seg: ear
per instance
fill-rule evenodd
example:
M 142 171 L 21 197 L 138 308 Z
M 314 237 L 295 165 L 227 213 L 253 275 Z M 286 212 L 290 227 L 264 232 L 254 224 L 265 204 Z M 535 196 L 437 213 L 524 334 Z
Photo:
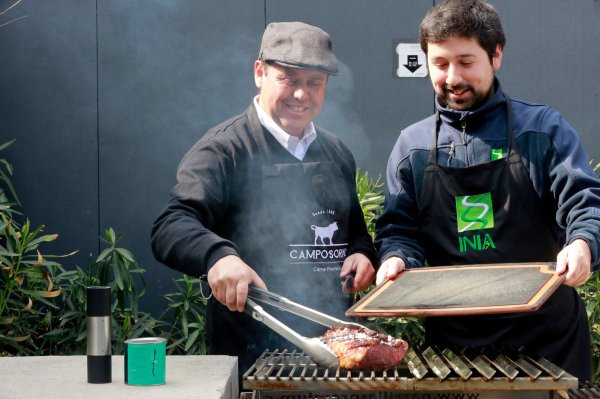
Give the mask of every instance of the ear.
M 254 75 L 255 83 L 256 87 L 260 90 L 262 87 L 262 79 L 265 74 L 264 68 L 262 62 L 258 60 L 256 60 L 254 66 Z
M 492 59 L 492 63 L 494 70 L 499 70 L 501 65 L 502 57 L 502 49 L 500 45 L 498 44 L 494 52 Z

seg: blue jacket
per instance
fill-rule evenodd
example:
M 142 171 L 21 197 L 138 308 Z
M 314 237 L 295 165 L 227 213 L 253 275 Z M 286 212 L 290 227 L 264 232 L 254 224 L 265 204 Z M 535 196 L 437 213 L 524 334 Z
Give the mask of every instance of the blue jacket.
M 534 188 L 541 200 L 553 204 L 556 210 L 555 218 L 549 217 L 548 224 L 561 247 L 578 237 L 587 241 L 591 249 L 593 270 L 599 270 L 600 216 L 600 181 L 589 164 L 589 160 L 573 127 L 555 110 L 548 106 L 528 103 L 520 100 L 510 99 L 513 110 L 513 135 Z M 377 222 L 376 244 L 382 261 L 391 256 L 400 256 L 409 268 L 422 266 L 427 256 L 417 239 L 418 225 L 418 203 L 421 192 L 423 174 L 429 152 L 432 147 L 435 118 L 431 116 L 408 127 L 402 131 L 392 151 L 387 168 L 387 188 L 384 212 Z M 502 149 L 505 157 L 508 149 L 505 100 L 499 81 L 495 80 L 496 93 L 483 107 L 470 111 L 458 111 L 444 108 L 435 102 L 441 117 L 441 124 L 438 140 L 438 163 L 454 167 L 466 167 L 490 161 L 492 149 Z M 515 229 L 522 221 L 515 221 Z

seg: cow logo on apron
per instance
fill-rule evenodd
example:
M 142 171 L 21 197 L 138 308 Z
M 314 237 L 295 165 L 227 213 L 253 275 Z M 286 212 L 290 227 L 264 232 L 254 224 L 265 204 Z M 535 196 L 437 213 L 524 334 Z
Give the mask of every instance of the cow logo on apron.
M 312 216 L 318 217 L 318 221 L 312 221 L 306 228 L 307 232 L 310 228 L 312 242 L 293 243 L 289 245 L 290 249 L 289 254 L 291 265 L 312 265 L 312 272 L 339 272 L 341 269 L 341 264 L 346 256 L 348 243 L 341 243 L 336 240 L 340 226 L 334 218 L 325 218 L 322 216 L 335 217 L 335 210 L 321 210 L 313 213 Z
M 494 225 L 494 215 L 492 203 L 491 193 L 487 192 L 482 194 L 475 195 L 459 196 L 455 197 L 456 210 L 457 230 L 459 234 L 458 238 L 459 250 L 461 254 L 473 250 L 480 251 L 496 247 L 491 235 L 487 233 L 481 233 L 482 230 L 493 229 Z
M 314 245 L 317 245 L 317 241 L 320 239 L 321 243 L 325 246 L 325 238 L 329 239 L 329 245 L 333 244 L 332 238 L 334 233 L 338 230 L 337 222 L 334 222 L 325 227 L 320 227 L 315 225 L 311 225 L 311 229 L 315 231 L 315 238 Z

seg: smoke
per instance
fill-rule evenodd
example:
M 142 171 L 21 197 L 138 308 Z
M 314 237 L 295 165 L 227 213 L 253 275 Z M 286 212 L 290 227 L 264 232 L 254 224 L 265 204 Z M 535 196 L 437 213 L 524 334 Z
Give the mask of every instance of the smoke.
M 338 59 L 339 75 L 329 77 L 327 92 L 327 97 L 320 116 L 316 119 L 316 124 L 332 132 L 341 139 L 347 145 L 354 155 L 357 165 L 365 165 L 370 158 L 371 144 L 363 125 L 360 116 L 353 105 L 354 91 L 354 77 L 350 68 Z

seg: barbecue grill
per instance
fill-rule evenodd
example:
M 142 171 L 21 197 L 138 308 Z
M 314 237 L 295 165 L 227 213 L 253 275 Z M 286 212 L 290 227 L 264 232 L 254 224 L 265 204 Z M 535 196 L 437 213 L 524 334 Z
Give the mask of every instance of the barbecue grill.
M 410 349 L 401 363 L 395 368 L 382 371 L 350 371 L 338 368 L 320 368 L 304 352 L 292 351 L 266 350 L 243 376 L 243 388 L 250 392 L 242 392 L 242 399 L 432 399 L 444 398 L 484 399 L 513 398 L 587 398 L 599 392 L 596 386 L 589 386 L 584 389 L 578 389 L 578 379 L 544 358 L 535 358 L 519 352 L 506 354 L 496 350 L 487 350 L 474 352 L 426 347 Z

